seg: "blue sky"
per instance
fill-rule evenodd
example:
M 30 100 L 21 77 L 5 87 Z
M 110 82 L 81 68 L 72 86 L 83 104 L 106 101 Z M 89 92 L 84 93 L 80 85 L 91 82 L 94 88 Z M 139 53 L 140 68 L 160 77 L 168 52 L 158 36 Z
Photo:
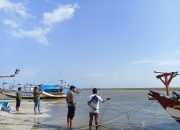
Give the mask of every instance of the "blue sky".
M 0 79 L 0 82 L 8 82 L 27 83 L 32 83 L 36 84 L 43 83 L 45 84 L 49 82 L 54 83 L 58 83 L 58 78 L 82 88 L 87 87 L 163 87 L 162 83 L 155 78 L 154 70 L 159 71 L 164 71 L 168 72 L 180 70 L 180 10 L 180 1 L 176 0 L 87 0 L 0 0 L 0 63 L 0 75 L 11 74 L 17 67 L 22 71 L 14 78 Z M 172 81 L 172 86 L 180 86 L 179 78 L 177 77 Z

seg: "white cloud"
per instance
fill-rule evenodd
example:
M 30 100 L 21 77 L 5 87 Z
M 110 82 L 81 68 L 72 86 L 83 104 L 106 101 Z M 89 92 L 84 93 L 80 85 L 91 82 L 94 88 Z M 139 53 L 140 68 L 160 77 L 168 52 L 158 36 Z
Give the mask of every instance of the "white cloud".
M 158 62 L 155 60 L 141 60 L 133 62 L 133 64 L 150 64 Z
M 29 16 L 29 14 L 27 12 L 27 8 L 21 3 L 13 3 L 8 0 L 0 0 L 0 9 L 1 9 L 7 12 L 15 13 L 23 17 L 24 18 L 30 17 Z
M 43 18 L 43 23 L 46 25 L 51 26 L 57 23 L 62 22 L 66 20 L 68 20 L 72 18 L 74 15 L 76 7 L 77 9 L 77 4 L 73 5 L 66 5 L 58 8 L 52 12 L 48 12 L 44 13 Z
M 40 42 L 41 44 L 46 45 L 48 44 L 48 41 L 46 37 L 46 33 L 50 32 L 49 31 L 48 27 L 47 29 L 37 28 L 35 28 L 31 30 L 26 30 L 20 29 L 16 31 L 16 30 L 11 31 L 10 33 L 14 36 L 20 38 L 33 38 Z
M 132 63 L 135 64 L 148 64 L 154 66 L 179 66 L 180 64 L 180 60 L 175 60 L 169 59 L 171 60 L 142 60 L 134 62 Z
M 15 21 L 7 19 L 5 19 L 4 22 L 4 24 L 9 26 L 13 28 L 16 28 L 20 26 L 20 23 L 18 23 Z
M 155 63 L 159 66 L 179 66 L 180 64 L 180 60 L 166 60 L 168 61 L 163 61 Z
M 95 73 L 91 72 L 93 73 L 88 73 L 87 72 L 86 77 L 95 78 L 105 77 L 104 76 L 104 74 L 103 73 L 93 72 Z
M 60 23 L 66 20 L 70 20 L 74 15 L 76 7 L 77 9 L 77 4 L 71 5 L 65 5 L 58 8 L 51 12 L 48 12 L 44 13 L 43 18 L 41 21 L 34 21 L 36 20 L 35 18 L 33 22 L 31 19 L 35 17 L 30 14 L 27 9 L 24 5 L 23 3 L 14 3 L 9 1 L 11 0 L 0 0 L 0 11 L 2 10 L 5 12 L 6 16 L 4 14 L 4 17 L 8 17 L 3 20 L 2 18 L 2 20 L 5 25 L 9 27 L 6 31 L 7 32 L 13 36 L 15 37 L 24 39 L 25 38 L 29 38 L 34 39 L 40 43 L 47 46 L 48 42 L 47 34 L 50 33 L 55 25 L 56 24 Z M 24 27 L 29 28 L 29 30 L 22 28 Z M 40 25 L 35 25 L 35 24 L 39 24 Z

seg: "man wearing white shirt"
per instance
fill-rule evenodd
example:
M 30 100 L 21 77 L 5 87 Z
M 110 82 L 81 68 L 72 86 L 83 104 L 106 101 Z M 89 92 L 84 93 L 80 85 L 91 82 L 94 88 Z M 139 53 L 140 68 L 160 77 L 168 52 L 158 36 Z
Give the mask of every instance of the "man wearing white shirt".
M 97 94 L 97 89 L 95 88 L 94 87 L 92 91 L 93 93 L 93 94 L 89 96 L 88 102 L 89 108 L 90 106 L 89 111 L 89 119 L 90 117 L 89 124 L 89 130 L 91 130 L 93 118 L 94 115 L 95 119 L 96 130 L 98 130 L 98 123 L 99 109 L 99 102 L 101 102 L 102 103 L 108 101 L 106 100 L 110 100 L 110 98 L 108 98 L 105 100 L 102 99 L 100 95 L 99 97 Z

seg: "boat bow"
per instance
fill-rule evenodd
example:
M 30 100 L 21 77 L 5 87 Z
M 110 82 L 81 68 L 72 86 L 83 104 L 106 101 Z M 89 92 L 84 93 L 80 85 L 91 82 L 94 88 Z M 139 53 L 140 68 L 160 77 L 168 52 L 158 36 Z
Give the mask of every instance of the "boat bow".
M 165 86 L 166 88 L 166 95 L 161 94 L 158 92 L 152 91 L 150 90 L 148 94 L 149 96 L 153 97 L 153 99 L 157 100 L 161 105 L 175 120 L 180 123 L 180 97 L 178 93 L 174 92 L 172 92 L 172 95 L 174 96 L 170 96 L 170 88 L 169 86 L 172 79 L 178 75 L 179 75 L 178 72 L 169 72 L 171 73 L 163 72 L 159 72 L 153 71 L 156 73 L 160 73 L 160 74 L 156 76 L 159 80 L 160 79 Z

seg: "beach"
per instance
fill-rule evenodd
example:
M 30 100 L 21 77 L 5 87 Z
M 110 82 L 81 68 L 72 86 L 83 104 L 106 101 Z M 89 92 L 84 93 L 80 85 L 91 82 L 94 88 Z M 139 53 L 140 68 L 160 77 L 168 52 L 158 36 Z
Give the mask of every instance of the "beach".
M 11 130 L 16 129 L 21 130 L 36 129 L 36 127 L 38 124 L 39 123 L 38 120 L 49 117 L 50 115 L 47 114 L 47 107 L 49 105 L 44 102 L 41 102 L 41 105 L 43 114 L 38 115 L 34 115 L 33 108 L 33 104 L 35 104 L 31 101 L 28 101 L 26 100 L 21 103 L 20 111 L 18 112 L 15 111 L 15 101 L 13 100 L 8 100 L 11 107 L 13 107 L 13 110 L 9 113 L 2 111 L 0 111 L 0 125 L 1 129 L 6 130 Z M 46 108 L 45 106 L 46 104 Z
M 99 117 L 100 121 L 99 121 L 101 125 L 99 130 L 143 130 L 141 129 L 148 130 L 166 130 L 168 129 L 179 130 L 180 128 L 179 124 L 171 117 L 169 115 L 159 104 L 153 101 L 149 101 L 147 97 L 148 91 L 143 91 L 137 90 L 139 91 L 115 90 L 99 90 L 98 94 L 105 98 L 109 97 L 112 99 L 108 102 L 100 104 L 100 113 Z M 52 100 L 41 100 L 41 111 L 44 113 L 39 115 L 34 115 L 33 106 L 34 104 L 32 100 L 23 100 L 20 108 L 20 112 L 13 111 L 9 113 L 0 110 L 0 128 L 4 130 L 15 130 L 13 129 L 22 130 L 67 130 L 66 126 L 67 108 L 66 100 L 64 99 Z M 77 104 L 77 108 L 75 116 L 73 122 L 73 130 L 88 130 L 88 126 L 89 116 L 88 114 L 89 110 L 87 104 L 88 96 L 92 93 L 90 89 L 85 91 L 82 91 L 76 95 Z M 7 100 L 14 109 L 15 111 L 15 99 Z M 95 129 L 93 126 L 93 130 Z

